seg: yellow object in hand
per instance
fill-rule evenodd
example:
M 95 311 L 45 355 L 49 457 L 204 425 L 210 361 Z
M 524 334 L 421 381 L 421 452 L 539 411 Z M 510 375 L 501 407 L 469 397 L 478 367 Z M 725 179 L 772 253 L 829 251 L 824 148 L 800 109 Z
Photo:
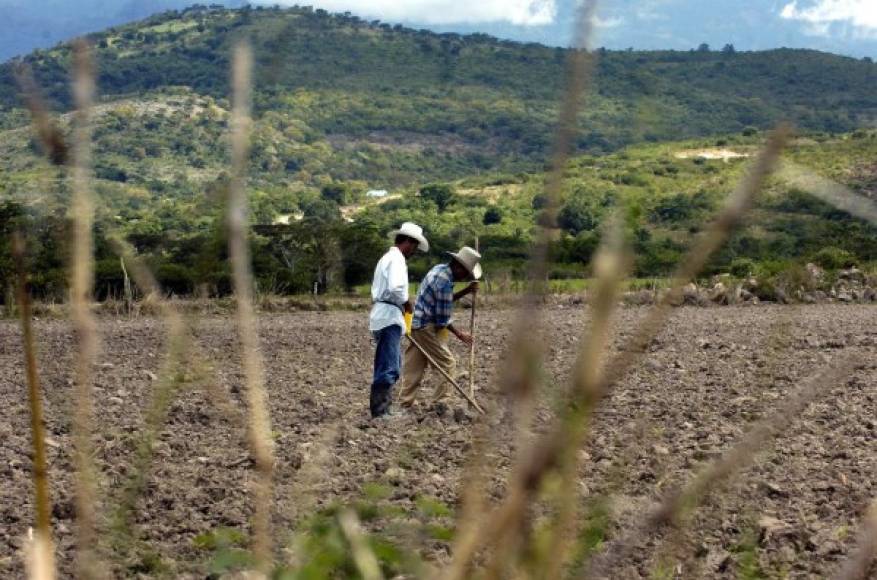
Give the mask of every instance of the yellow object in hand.
M 449 336 L 449 331 L 447 327 L 442 327 L 437 330 L 437 337 L 442 341 L 447 341 Z
M 410 335 L 412 330 L 413 313 L 409 312 L 405 312 L 404 317 L 405 329 L 406 335 Z

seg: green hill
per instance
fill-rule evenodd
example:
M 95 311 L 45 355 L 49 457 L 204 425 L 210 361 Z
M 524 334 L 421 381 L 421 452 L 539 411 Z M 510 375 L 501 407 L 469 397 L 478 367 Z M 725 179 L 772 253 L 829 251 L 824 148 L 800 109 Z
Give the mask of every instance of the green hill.
M 264 181 L 320 184 L 328 180 L 363 180 L 377 186 L 394 186 L 436 179 L 455 178 L 490 170 L 513 171 L 540 167 L 550 143 L 563 84 L 566 50 L 504 41 L 481 35 L 433 34 L 305 8 L 225 10 L 195 7 L 182 12 L 171 12 L 90 37 L 97 49 L 100 91 L 107 99 L 124 98 L 141 110 L 179 90 L 226 110 L 230 45 L 241 36 L 252 40 L 257 58 L 255 100 L 263 131 L 255 157 Z M 765 128 L 786 117 L 807 130 L 840 132 L 874 124 L 877 119 L 877 64 L 806 50 L 777 50 L 766 52 L 599 52 L 597 77 L 583 117 L 578 147 L 581 152 L 609 152 L 640 141 L 659 141 L 738 132 L 748 126 Z M 223 129 L 222 118 L 194 115 L 195 124 L 167 137 L 159 120 L 136 114 L 112 127 L 114 146 L 122 144 L 124 157 L 115 161 L 137 175 L 136 144 L 157 139 L 170 148 L 178 145 L 177 165 L 212 165 L 213 134 Z M 24 57 L 58 109 L 70 107 L 68 80 L 69 49 L 64 45 Z M 12 62 L 0 66 L 0 116 L 17 104 Z
M 385 244 L 380 232 L 399 220 L 419 219 L 442 249 L 481 233 L 498 267 L 513 273 L 519 268 L 537 216 L 543 163 L 552 137 L 564 75 L 565 50 L 496 40 L 483 35 L 465 36 L 416 31 L 303 8 L 230 10 L 195 7 L 93 35 L 102 97 L 95 117 L 95 185 L 99 198 L 99 289 L 115 292 L 122 272 L 101 239 L 106 231 L 120 231 L 150 258 L 167 288 L 184 293 L 202 285 L 220 293 L 228 287 L 221 216 L 227 174 L 229 48 L 237 38 L 249 37 L 256 52 L 255 120 L 250 188 L 257 233 L 256 269 L 262 285 L 292 292 L 311 288 L 315 279 L 325 288 L 351 286 L 368 278 L 369 261 Z M 599 236 L 599 225 L 608 209 L 621 202 L 641 213 L 633 218 L 639 249 L 638 275 L 664 275 L 739 171 L 740 161 L 716 162 L 675 156 L 679 149 L 726 145 L 746 154 L 758 145 L 759 129 L 789 117 L 810 137 L 794 151 L 812 166 L 851 185 L 873 182 L 874 134 L 864 131 L 855 139 L 840 132 L 874 126 L 877 119 L 877 64 L 810 51 L 779 50 L 759 53 L 711 52 L 598 52 L 597 76 L 584 111 L 562 219 L 566 233 L 554 248 L 555 276 L 581 275 Z M 42 157 L 15 95 L 14 61 L 0 66 L 0 196 L 4 230 L 21 219 L 30 224 L 40 268 L 36 285 L 45 295 L 62 296 L 66 185 Z M 713 267 L 721 269 L 740 256 L 759 261 L 801 260 L 828 244 L 865 261 L 875 259 L 873 229 L 778 184 L 771 204 L 760 206 L 751 223 Z M 24 58 L 56 109 L 69 109 L 69 46 L 62 45 Z M 369 189 L 390 189 L 390 199 L 380 204 L 364 196 Z M 430 183 L 451 184 L 452 194 L 440 186 L 416 196 L 419 187 Z M 0 247 L 0 275 L 9 265 Z M 62 130 L 69 130 L 69 114 L 61 115 Z

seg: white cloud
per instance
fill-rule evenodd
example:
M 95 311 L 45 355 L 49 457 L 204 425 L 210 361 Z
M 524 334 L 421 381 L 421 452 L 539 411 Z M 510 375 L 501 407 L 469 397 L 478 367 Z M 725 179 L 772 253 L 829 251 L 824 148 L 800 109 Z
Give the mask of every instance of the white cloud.
M 350 11 L 360 15 L 392 22 L 414 22 L 433 25 L 502 22 L 527 26 L 545 25 L 553 23 L 557 14 L 556 0 L 309 0 L 305 2 L 301 0 L 284 0 L 285 4 L 306 4 L 333 12 L 341 12 Z
M 595 15 L 593 19 L 593 23 L 595 27 L 608 29 L 611 28 L 616 28 L 620 26 L 624 23 L 624 19 L 620 17 L 611 17 L 603 19 Z
M 780 14 L 782 18 L 801 21 L 808 24 L 807 31 L 811 34 L 821 36 L 829 36 L 831 25 L 836 24 L 851 26 L 855 35 L 860 36 L 877 37 L 877 0 L 816 0 L 805 5 L 799 6 L 799 0 L 793 0 L 784 6 Z

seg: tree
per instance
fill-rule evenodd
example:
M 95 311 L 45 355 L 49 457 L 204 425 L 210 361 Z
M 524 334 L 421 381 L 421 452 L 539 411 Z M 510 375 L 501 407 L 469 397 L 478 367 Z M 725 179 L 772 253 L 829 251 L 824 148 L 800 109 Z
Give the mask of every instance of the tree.
M 500 209 L 495 207 L 488 208 L 483 217 L 482 224 L 487 225 L 497 224 L 502 223 L 503 215 Z
M 703 52 L 701 53 L 710 52 L 710 48 L 709 44 L 705 43 L 701 43 L 697 48 L 697 52 Z
M 332 201 L 339 205 L 345 205 L 351 202 L 351 192 L 348 185 L 341 183 L 332 183 L 322 187 L 321 192 L 322 199 Z
M 0 301 L 4 301 L 8 297 L 14 296 L 13 290 L 16 278 L 14 263 L 12 256 L 11 240 L 13 235 L 23 224 L 24 213 L 21 205 L 13 201 L 5 201 L 0 204 L 0 284 L 6 287 L 0 287 Z
M 440 212 L 444 212 L 454 198 L 454 191 L 451 185 L 445 184 L 430 184 L 421 188 L 419 192 L 422 198 L 430 200 L 434 202 Z
M 592 230 L 598 225 L 598 217 L 593 207 L 584 200 L 580 198 L 573 198 L 562 207 L 557 218 L 557 224 L 571 234 L 576 235 L 583 231 Z
M 376 225 L 368 222 L 358 223 L 348 224 L 340 231 L 339 236 L 344 283 L 347 289 L 351 289 L 356 285 L 365 283 L 371 280 L 375 264 L 386 249 L 387 241 L 385 237 Z
M 309 222 L 313 222 L 327 224 L 340 221 L 341 214 L 337 204 L 331 201 L 323 199 L 320 199 L 302 204 L 301 210 L 304 215 L 304 219 Z
M 736 50 L 733 44 L 728 43 L 724 45 L 722 49 L 722 53 L 727 54 L 735 54 Z

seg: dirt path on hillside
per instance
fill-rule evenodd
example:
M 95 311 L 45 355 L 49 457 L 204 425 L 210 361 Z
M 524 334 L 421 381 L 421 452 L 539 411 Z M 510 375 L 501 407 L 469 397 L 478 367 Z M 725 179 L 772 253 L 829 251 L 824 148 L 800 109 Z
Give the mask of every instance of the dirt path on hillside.
M 856 527 L 877 487 L 877 306 L 822 305 L 805 307 L 681 308 L 651 347 L 646 359 L 615 389 L 598 412 L 593 434 L 584 452 L 581 488 L 585 504 L 604 498 L 609 511 L 608 542 L 638 517 L 666 490 L 683 481 L 738 439 L 752 422 L 771 412 L 797 384 L 843 353 L 855 352 L 860 363 L 849 381 L 831 386 L 752 466 L 697 512 L 690 533 L 674 540 L 672 550 L 652 539 L 616 577 L 638 578 L 658 565 L 649 548 L 684 557 L 683 577 L 733 578 L 749 554 L 766 574 L 785 573 L 794 578 L 827 577 L 853 547 Z M 387 490 L 380 501 L 400 514 L 392 522 L 377 518 L 368 525 L 381 533 L 400 535 L 398 523 L 415 519 L 423 510 L 422 497 L 453 507 L 473 425 L 462 409 L 439 416 L 421 409 L 415 416 L 376 425 L 367 419 L 367 390 L 373 353 L 362 313 L 296 313 L 262 317 L 261 330 L 277 455 L 275 519 L 279 548 L 287 547 L 291 529 L 315 508 L 362 498 L 365 489 Z M 204 577 L 212 556 L 199 539 L 220 528 L 247 529 L 251 509 L 246 485 L 253 475 L 241 426 L 215 403 L 217 397 L 193 380 L 172 404 L 166 428 L 161 433 L 145 496 L 138 503 L 139 551 L 116 565 L 116 575 Z M 103 351 L 95 370 L 96 423 L 95 442 L 104 498 L 128 478 L 137 437 L 162 359 L 162 325 L 156 320 L 103 321 Z M 0 324 L 0 576 L 22 577 L 19 547 L 32 521 L 29 427 L 18 329 L 10 320 Z M 70 571 L 73 539 L 70 423 L 72 332 L 62 321 L 39 321 L 37 329 L 46 406 L 55 531 L 64 575 Z M 213 358 L 216 386 L 240 406 L 242 373 L 233 356 L 236 343 L 229 318 L 200 319 L 196 332 L 203 351 Z M 555 307 L 547 314 L 547 376 L 562 387 L 586 318 L 581 307 Z M 479 311 L 479 398 L 495 408 L 501 400 L 490 385 L 506 340 L 511 311 Z M 498 421 L 494 431 L 500 444 L 490 453 L 499 468 L 489 491 L 500 497 L 512 452 L 510 426 Z M 408 537 L 427 561 L 446 562 L 450 544 L 438 535 Z M 619 335 L 626 336 L 646 310 L 631 307 L 620 313 Z M 549 393 L 537 415 L 536 431 L 550 419 Z M 155 556 L 144 569 L 143 545 Z

